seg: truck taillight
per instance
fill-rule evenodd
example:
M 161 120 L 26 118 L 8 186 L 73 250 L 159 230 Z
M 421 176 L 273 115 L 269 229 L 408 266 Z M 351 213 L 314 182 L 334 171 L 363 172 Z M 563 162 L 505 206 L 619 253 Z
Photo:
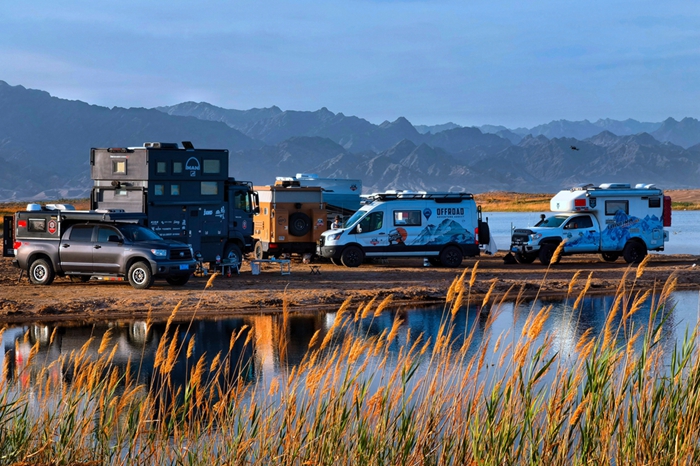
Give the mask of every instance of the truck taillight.
M 16 240 L 13 244 L 13 249 L 17 250 L 18 249 L 19 249 L 22 244 L 21 242 L 17 241 Z
M 27 226 L 27 221 L 25 220 L 18 220 L 17 225 L 18 227 L 22 228 L 26 228 Z
M 474 231 L 475 231 L 475 235 L 474 233 L 475 239 L 475 244 L 478 245 L 479 245 L 479 229 L 477 226 Z
M 268 246 L 269 249 L 274 249 L 278 248 L 278 244 L 274 243 L 270 243 Z

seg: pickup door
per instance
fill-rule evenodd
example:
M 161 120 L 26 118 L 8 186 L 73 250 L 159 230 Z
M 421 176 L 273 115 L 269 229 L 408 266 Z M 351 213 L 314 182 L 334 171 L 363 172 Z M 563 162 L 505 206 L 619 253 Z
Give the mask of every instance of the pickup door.
M 59 256 L 61 267 L 64 272 L 83 273 L 89 273 L 93 272 L 93 245 L 92 238 L 95 225 L 75 225 L 66 231 L 60 243 L 59 250 Z
M 565 253 L 573 253 L 596 252 L 599 250 L 600 238 L 600 232 L 597 220 L 589 214 L 582 214 L 570 217 L 562 226 L 562 237 L 566 242 L 564 248 Z

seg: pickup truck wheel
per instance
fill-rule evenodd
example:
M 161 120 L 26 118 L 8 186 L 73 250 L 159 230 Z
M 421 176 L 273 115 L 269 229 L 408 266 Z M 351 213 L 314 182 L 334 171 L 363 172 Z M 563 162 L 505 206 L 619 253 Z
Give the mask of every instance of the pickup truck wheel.
M 166 280 L 170 285 L 175 286 L 183 286 L 189 281 L 190 275 L 181 275 L 183 276 L 179 276 L 167 277 Z
M 620 254 L 616 252 L 604 252 L 601 254 L 603 259 L 608 262 L 614 262 L 619 258 Z
M 355 246 L 347 246 L 343 251 L 341 255 L 341 261 L 344 266 L 349 267 L 358 267 L 363 262 L 364 258 L 364 253 L 359 247 Z
M 645 246 L 637 242 L 628 242 L 625 246 L 623 250 L 623 256 L 626 262 L 632 264 L 632 263 L 636 264 L 642 261 L 647 254 L 647 250 Z
M 434 266 L 440 266 L 443 264 L 439 261 L 441 260 L 437 257 L 429 257 L 428 260 L 429 263 Z
M 514 255 L 517 262 L 521 264 L 531 264 L 537 257 L 537 255 L 531 254 L 515 253 Z
M 50 263 L 44 259 L 37 259 L 30 265 L 29 272 L 29 279 L 32 284 L 39 285 L 50 285 L 53 281 L 55 277 L 55 273 Z
M 540 262 L 544 265 L 550 265 L 552 262 L 552 258 L 557 246 L 552 244 L 546 244 L 541 246 L 538 254 Z
M 152 273 L 150 267 L 146 262 L 135 262 L 129 269 L 128 276 L 129 283 L 136 289 L 146 289 L 151 287 L 153 283 Z
M 453 268 L 457 267 L 462 264 L 463 259 L 463 255 L 461 249 L 453 245 L 445 247 L 440 253 L 439 258 L 441 264 L 446 267 Z

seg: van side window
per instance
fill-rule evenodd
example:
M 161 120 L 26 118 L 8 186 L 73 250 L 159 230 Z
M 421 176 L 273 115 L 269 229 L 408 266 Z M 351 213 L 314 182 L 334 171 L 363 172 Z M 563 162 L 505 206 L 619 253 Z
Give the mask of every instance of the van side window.
M 618 211 L 622 210 L 625 214 L 629 214 L 629 201 L 625 200 L 605 200 L 605 215 L 615 215 Z
M 421 226 L 421 211 L 416 210 L 408 211 L 394 211 L 394 226 Z
M 73 241 L 90 242 L 92 238 L 93 226 L 91 225 L 84 225 L 82 226 L 74 226 L 71 231 L 69 240 Z
M 379 211 L 377 212 L 373 212 L 368 215 L 362 220 L 358 226 L 358 233 L 366 233 L 378 230 L 382 228 L 383 224 L 383 212 Z

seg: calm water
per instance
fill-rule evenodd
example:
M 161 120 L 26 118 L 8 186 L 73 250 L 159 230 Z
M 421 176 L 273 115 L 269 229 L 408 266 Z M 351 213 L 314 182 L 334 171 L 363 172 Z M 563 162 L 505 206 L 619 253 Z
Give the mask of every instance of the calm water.
M 667 228 L 670 232 L 670 238 L 663 253 L 672 254 L 685 254 L 700 255 L 700 211 L 674 211 L 672 215 L 672 226 Z M 511 227 L 521 228 L 533 225 L 539 220 L 540 212 L 526 213 L 496 212 L 483 214 L 489 221 L 491 235 L 495 238 L 499 250 L 507 250 L 510 244 Z
M 215 321 L 195 321 L 187 334 L 183 329 L 178 332 L 180 340 L 195 336 L 194 359 L 206 354 L 210 361 L 218 352 L 227 353 L 231 335 L 245 328 L 244 332 L 253 332 L 249 345 L 244 344 L 245 335 L 233 348 L 234 359 L 231 368 L 246 383 L 268 383 L 273 377 L 300 363 L 314 333 L 320 329 L 321 339 L 333 324 L 336 313 L 327 313 L 314 316 L 291 316 L 288 329 L 288 350 L 286 360 L 281 361 L 276 343 L 282 325 L 281 316 L 263 315 Z M 80 350 L 91 336 L 96 337 L 87 354 L 96 358 L 101 337 L 108 329 L 112 329 L 112 343 L 119 344 L 114 362 L 123 367 L 132 359 L 132 371 L 140 367 L 138 376 L 142 382 L 149 383 L 157 345 L 164 330 L 164 324 L 154 324 L 147 335 L 144 322 L 105 323 L 79 327 L 58 327 L 54 341 L 49 345 L 49 337 L 55 328 L 43 326 L 24 326 L 7 329 L 3 336 L 2 367 L 21 383 L 30 380 L 32 373 L 64 354 Z M 518 338 L 531 309 L 536 312 L 546 305 L 552 305 L 553 309 L 543 331 L 554 335 L 556 349 L 563 358 L 574 354 L 576 344 L 583 333 L 590 328 L 595 335 L 601 333 L 609 309 L 613 303 L 612 297 L 591 297 L 584 300 L 581 310 L 572 316 L 571 304 L 559 299 L 526 302 L 515 310 L 513 302 L 502 305 L 490 329 L 486 325 L 489 310 L 475 307 L 457 313 L 454 344 L 458 349 L 462 344 L 464 335 L 473 331 L 475 336 L 469 351 L 476 351 L 488 336 L 491 349 L 500 335 L 508 340 Z M 391 349 L 396 355 L 402 346 L 410 345 L 420 334 L 434 342 L 438 333 L 443 315 L 442 306 L 386 311 L 377 318 L 368 318 L 361 322 L 362 335 L 377 335 L 390 327 L 397 316 L 403 319 L 402 327 Z M 687 328 L 695 326 L 698 320 L 700 302 L 698 292 L 676 292 L 673 296 L 674 305 L 667 318 L 661 342 L 666 349 L 671 350 L 677 341 L 682 339 Z M 633 324 L 638 328 L 647 326 L 650 317 L 649 302 L 643 309 L 633 316 Z M 40 341 L 40 350 L 29 371 L 25 370 L 31 344 Z M 177 382 L 183 382 L 188 369 L 182 359 L 176 366 L 173 376 Z M 70 373 L 58 373 L 61 369 L 54 364 L 54 376 L 70 380 Z M 501 354 L 489 351 L 493 360 L 498 360 Z M 406 338 L 409 328 L 411 341 Z

